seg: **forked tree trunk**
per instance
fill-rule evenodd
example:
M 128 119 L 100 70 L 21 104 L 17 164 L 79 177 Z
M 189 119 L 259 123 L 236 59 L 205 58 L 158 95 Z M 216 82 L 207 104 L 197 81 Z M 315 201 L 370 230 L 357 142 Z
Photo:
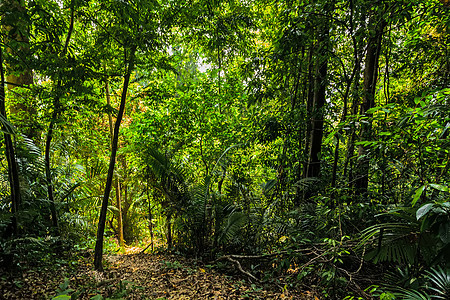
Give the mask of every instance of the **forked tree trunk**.
M 130 50 L 128 66 L 127 71 L 124 77 L 124 81 L 120 105 L 117 118 L 114 127 L 114 133 L 112 142 L 111 153 L 107 178 L 98 224 L 97 237 L 94 255 L 94 268 L 99 271 L 103 270 L 102 262 L 103 250 L 103 241 L 106 219 L 109 197 L 113 179 L 118 143 L 119 131 L 125 108 L 127 94 L 131 73 L 134 67 L 134 59 L 136 48 L 134 45 Z

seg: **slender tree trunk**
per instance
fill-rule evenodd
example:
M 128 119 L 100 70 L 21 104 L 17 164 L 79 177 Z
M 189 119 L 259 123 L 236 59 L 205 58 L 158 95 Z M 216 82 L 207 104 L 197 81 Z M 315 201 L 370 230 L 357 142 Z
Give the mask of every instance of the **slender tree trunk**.
M 355 64 L 350 78 L 348 78 L 347 83 L 346 89 L 343 98 L 343 110 L 342 114 L 341 123 L 346 122 L 348 109 L 347 110 L 349 96 L 351 87 L 360 67 L 360 61 L 356 55 Z M 334 154 L 333 168 L 332 177 L 332 181 L 331 186 L 334 187 L 336 186 L 337 174 L 337 168 L 339 157 L 339 148 L 340 140 L 338 136 Z M 344 178 L 346 175 L 347 166 L 348 162 L 348 156 L 344 164 Z
M 307 137 L 309 136 L 308 133 L 304 131 L 305 126 L 299 126 L 297 136 L 298 134 L 298 168 L 296 176 L 296 181 L 300 180 L 300 179 L 306 175 L 307 165 L 305 157 L 306 151 L 309 147 L 302 144 L 308 145 Z M 306 107 L 309 103 L 310 96 L 309 96 L 311 89 L 310 84 L 311 74 L 311 67 L 308 67 L 308 71 L 304 77 L 301 85 L 303 86 L 302 93 L 302 97 L 303 103 Z M 309 50 L 308 57 L 308 65 L 310 65 L 312 60 L 312 50 Z M 308 130 L 309 125 L 306 126 L 306 131 Z M 301 57 L 304 57 L 303 53 Z M 306 122 L 308 124 L 310 123 Z
M 306 127 L 304 148 L 303 159 L 303 178 L 309 177 L 307 175 L 309 157 L 310 145 L 311 131 L 312 133 L 311 124 L 313 123 L 308 120 L 312 120 L 312 115 L 314 92 L 314 86 L 313 71 L 314 67 L 313 54 L 313 44 L 309 50 L 308 65 L 308 89 L 306 105 L 306 117 L 307 123 Z
M 116 198 L 116 206 L 118 210 L 117 221 L 118 225 L 118 234 L 119 246 L 124 247 L 123 224 L 122 212 L 121 201 L 121 197 L 120 184 L 119 180 L 116 175 L 116 177 L 114 181 Z M 113 126 L 112 115 L 110 111 L 108 114 L 109 126 L 109 128 L 111 140 L 111 145 L 113 141 L 114 130 Z M 105 84 L 105 88 L 107 104 L 111 106 L 110 94 L 109 89 L 109 84 L 108 79 L 106 79 Z
M 118 210 L 117 220 L 118 224 L 118 231 L 119 245 L 124 248 L 124 239 L 123 220 L 122 205 L 121 192 L 119 179 L 116 176 L 115 183 L 116 205 L 116 206 Z
M 128 181 L 128 176 L 127 178 L 128 170 L 128 166 L 126 156 L 121 155 L 117 160 L 118 162 L 120 161 L 122 165 L 122 169 L 124 174 L 121 190 L 122 197 L 121 198 L 122 203 L 121 207 L 122 211 L 122 219 L 123 231 L 124 241 L 131 242 L 135 239 L 132 230 L 132 221 L 129 215 L 129 211 L 131 207 L 132 202 L 129 196 Z
M 57 215 L 55 202 L 54 198 L 52 178 L 50 163 L 50 151 L 53 134 L 54 127 L 56 120 L 58 116 L 59 106 L 59 97 L 58 95 L 54 103 L 54 111 L 52 114 L 52 118 L 50 122 L 47 134 L 45 149 L 44 162 L 46 175 L 47 185 L 47 189 L 48 197 L 50 204 L 51 217 L 52 221 L 52 225 L 57 232 L 58 230 L 58 219 Z
M 8 174 L 10 186 L 10 190 L 12 211 L 11 226 L 12 224 L 12 234 L 17 235 L 18 231 L 18 225 L 17 227 L 18 219 L 18 213 L 21 202 L 20 183 L 17 165 L 15 157 L 15 153 L 11 137 L 11 135 L 7 133 L 4 134 L 5 144 L 5 149 L 8 166 Z M 1 80 L 0 87 L 0 114 L 2 115 L 3 119 L 7 121 L 7 118 L 5 104 L 5 78 L 3 64 L 3 51 L 0 45 L 0 76 Z
M 222 189 L 223 183 L 226 177 L 226 168 L 223 166 L 221 166 L 222 171 L 220 181 L 219 179 L 218 186 L 218 193 L 221 194 L 222 194 Z
M 154 241 L 153 222 L 153 212 L 151 203 L 149 195 L 149 184 L 147 180 L 146 194 L 147 196 L 148 205 L 149 223 L 149 228 L 151 239 L 151 247 L 152 253 L 154 250 Z
M 52 221 L 52 225 L 58 235 L 58 226 L 58 219 L 55 202 L 54 195 L 52 179 L 51 168 L 50 156 L 51 144 L 53 136 L 54 131 L 54 127 L 58 118 L 59 114 L 61 110 L 60 95 L 60 89 L 62 84 L 61 75 L 59 75 L 56 90 L 57 95 L 55 95 L 53 103 L 53 111 L 46 138 L 45 149 L 44 162 L 46 175 L 48 198 L 49 198 L 51 215 Z M 70 23 L 64 46 L 61 57 L 65 57 L 73 30 L 74 22 L 74 0 L 72 0 L 71 5 L 71 10 Z
M 171 214 L 167 216 L 167 242 L 169 251 L 171 249 L 173 244 L 172 235 L 172 228 L 171 224 L 172 220 L 172 214 Z
M 313 105 L 311 127 L 311 137 L 309 153 L 309 158 L 307 172 L 307 177 L 319 177 L 321 164 L 319 156 L 321 152 L 324 124 L 324 117 L 323 108 L 325 104 L 327 82 L 326 81 L 328 66 L 327 67 L 328 59 L 329 31 L 328 19 L 325 17 L 322 24 L 319 29 L 318 36 L 318 44 L 319 50 L 315 57 L 317 61 L 316 66 L 314 82 L 314 86 Z M 330 11 L 328 8 L 326 12 Z
M 360 134 L 360 141 L 365 141 L 370 140 L 372 127 L 371 116 L 367 111 L 375 106 L 375 98 L 376 84 L 378 76 L 378 65 L 381 49 L 384 26 L 386 25 L 384 20 L 379 20 L 373 15 L 369 20 L 369 24 L 376 24 L 375 32 L 369 36 L 365 64 L 364 75 L 364 79 L 363 102 L 361 106 L 361 115 L 369 117 L 366 122 L 362 122 Z M 363 194 L 367 192 L 369 179 L 369 159 L 367 156 L 367 149 L 362 145 L 358 145 L 358 154 L 357 173 L 354 186 L 356 194 Z
M 348 139 L 347 146 L 346 157 L 344 163 L 344 178 L 348 178 L 349 187 L 353 186 L 354 182 L 353 181 L 353 160 L 356 137 L 357 136 L 355 127 L 353 128 Z M 359 102 L 360 102 L 358 97 L 355 97 L 352 104 L 352 115 L 356 116 L 358 112 Z M 358 85 L 359 80 L 356 80 L 355 85 L 356 83 L 355 90 L 359 89 L 358 88 L 359 84 Z M 350 164 L 350 169 L 349 167 Z
M 113 179 L 118 143 L 118 138 L 120 126 L 125 108 L 127 94 L 130 78 L 134 65 L 134 58 L 136 47 L 132 47 L 130 50 L 130 58 L 126 75 L 124 77 L 123 91 L 122 92 L 120 105 L 118 115 L 115 123 L 110 160 L 106 184 L 99 218 L 97 234 L 94 256 L 94 268 L 99 271 L 103 270 L 102 262 L 103 250 L 103 238 L 106 220 L 108 202 Z
M 353 52 L 354 58 L 354 63 L 351 76 L 349 77 L 345 75 L 346 81 L 346 88 L 343 97 L 343 108 L 341 122 L 342 123 L 346 122 L 348 111 L 348 101 L 352 85 L 355 79 L 359 73 L 361 60 L 360 59 L 358 43 L 354 34 L 354 30 L 353 13 L 354 13 L 353 0 L 349 0 L 349 21 L 350 35 L 352 38 L 354 50 Z M 336 187 L 338 163 L 339 159 L 339 152 L 340 140 L 338 135 L 334 155 L 331 187 Z M 344 177 L 345 179 L 348 160 L 345 158 L 344 167 Z M 355 87 L 357 85 L 358 78 L 355 83 Z

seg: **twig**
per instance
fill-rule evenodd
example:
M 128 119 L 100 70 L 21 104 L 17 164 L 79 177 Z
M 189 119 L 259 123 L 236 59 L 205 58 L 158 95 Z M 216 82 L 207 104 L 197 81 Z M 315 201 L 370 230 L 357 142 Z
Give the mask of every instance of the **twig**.
M 364 259 L 366 248 L 364 245 L 363 251 L 360 262 L 360 264 L 358 268 L 355 272 L 352 272 L 352 274 L 356 274 L 361 270 L 363 265 Z
M 239 261 L 234 259 L 230 256 L 225 256 L 226 259 L 235 264 L 239 271 L 244 274 L 256 281 L 259 282 L 259 279 L 258 279 L 250 273 L 244 270 L 243 269 Z
M 153 244 L 151 243 L 148 245 L 141 251 L 140 252 L 139 254 L 142 254 Z
M 354 285 L 358 293 L 359 292 L 364 298 L 365 299 L 373 299 L 373 297 L 363 290 L 353 279 L 352 274 L 354 275 L 357 272 L 352 272 L 352 273 L 342 268 L 335 266 L 337 265 L 332 264 L 334 268 L 344 273 L 348 276 L 349 280 L 350 283 Z

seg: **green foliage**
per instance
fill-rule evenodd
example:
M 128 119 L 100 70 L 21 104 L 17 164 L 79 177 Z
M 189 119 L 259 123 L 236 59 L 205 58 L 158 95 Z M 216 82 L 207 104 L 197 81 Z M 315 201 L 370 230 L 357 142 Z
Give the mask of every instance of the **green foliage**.
M 44 267 L 57 267 L 63 264 L 65 264 L 71 252 L 72 242 L 63 238 L 50 236 L 44 237 L 22 236 L 23 237 L 12 238 L 7 240 L 3 240 L 0 244 L 0 249 L 2 249 L 3 257 L 8 259 L 8 261 L 4 261 L 4 267 L 3 271 L 20 271 L 31 267 L 35 267 L 39 268 Z
M 396 298 L 408 300 L 429 300 L 431 299 L 429 295 L 424 292 L 414 291 L 416 290 L 411 290 L 399 289 L 399 290 L 396 294 Z
M 163 261 L 161 262 L 163 266 L 163 267 L 170 270 L 171 269 L 175 270 L 178 269 L 182 268 L 183 266 L 180 262 L 176 261 L 172 262 L 173 261 Z
M 70 282 L 68 278 L 65 278 L 63 283 L 60 284 L 59 287 L 56 292 L 57 294 L 56 296 L 51 299 L 59 299 L 64 300 L 71 299 L 71 297 L 69 296 L 74 290 L 69 288 L 69 286 Z
M 448 299 L 450 295 L 450 269 L 445 270 L 438 266 L 438 268 L 431 268 L 431 271 L 427 271 L 428 276 L 432 286 L 428 288 L 433 292 L 432 298 L 439 299 Z
M 366 259 L 372 260 L 376 263 L 382 261 L 391 261 L 410 265 L 419 264 L 425 264 L 425 266 L 431 266 L 440 261 L 447 261 L 447 257 L 449 242 L 447 239 L 448 211 L 442 208 L 440 204 L 426 204 L 418 209 L 410 208 L 399 208 L 391 211 L 385 216 L 398 222 L 384 222 L 369 227 L 362 232 L 362 245 L 369 243 L 372 245 L 372 249 L 366 254 Z M 447 208 L 446 202 L 442 205 Z
M 118 282 L 117 286 L 110 286 L 114 290 L 106 295 L 106 299 L 102 294 L 97 294 L 89 298 L 93 300 L 101 300 L 105 299 L 109 300 L 118 299 L 124 299 L 131 294 L 134 289 L 139 288 L 132 282 L 126 280 L 122 280 Z M 80 291 L 72 290 L 74 289 L 69 288 L 70 284 L 69 279 L 65 278 L 63 283 L 60 284 L 56 292 L 58 294 L 51 300 L 64 300 L 77 299 L 80 295 Z M 79 289 L 84 292 L 85 287 Z
M 384 292 L 380 295 L 380 299 L 383 294 L 388 294 L 392 295 L 397 299 L 447 299 L 449 294 L 449 270 L 446 271 L 439 266 L 436 268 L 431 268 L 419 277 L 411 277 L 411 274 L 399 273 L 405 278 L 402 282 L 400 281 L 394 282 L 392 278 L 390 280 L 392 284 L 396 284 L 397 286 L 385 288 L 391 292 Z
M 152 230 L 158 241 L 170 240 L 171 248 L 209 260 L 223 254 L 287 253 L 274 261 L 274 278 L 292 269 L 288 282 L 294 286 L 302 280 L 325 287 L 324 295 L 339 298 L 346 287 L 354 286 L 353 268 L 361 256 L 381 268 L 401 269 L 397 297 L 424 299 L 447 296 L 446 269 L 450 260 L 449 149 L 450 116 L 448 7 L 441 1 L 276 1 L 197 1 L 188 3 L 172 1 L 13 1 L 23 5 L 19 10 L 8 1 L 0 2 L 0 40 L 6 77 L 33 74 L 34 83 L 7 89 L 8 120 L 0 118 L 3 132 L 13 135 L 21 186 L 21 203 L 14 214 L 6 156 L 0 157 L 0 249 L 20 263 L 22 258 L 50 261 L 54 246 L 64 252 L 69 240 L 81 250 L 92 245 L 109 159 L 111 131 L 108 125 L 116 117 L 131 48 L 136 50 L 136 62 L 131 79 L 121 132 L 113 186 L 107 210 L 107 247 L 114 249 L 121 214 L 126 242 L 143 241 Z M 367 82 L 370 47 L 379 24 L 384 28 L 377 43 L 374 82 Z M 312 153 L 312 139 L 323 133 L 317 163 L 321 165 L 318 177 L 308 177 Z M 298 270 L 294 267 L 306 263 L 296 251 L 319 246 L 323 259 Z M 315 109 L 318 99 L 314 96 L 321 85 L 325 87 L 326 102 L 319 112 Z M 53 228 L 52 202 L 47 195 L 51 184 L 60 228 Z M 260 278 L 271 276 L 262 273 L 273 266 L 265 262 L 251 265 Z M 50 176 L 45 175 L 45 139 L 50 139 Z M 126 297 L 133 284 L 123 282 L 112 297 Z M 316 74 L 327 60 L 327 76 L 322 81 Z M 360 239 L 354 253 L 342 245 Z M 368 179 L 368 187 L 358 191 L 357 181 Z M 20 112 L 21 105 L 30 104 L 36 111 Z M 323 115 L 323 130 L 312 126 Z M 394 298 L 393 293 L 382 291 L 380 299 Z M 18 236 L 12 235 L 15 218 L 18 225 Z M 364 175 L 359 166 L 367 162 Z M 427 281 L 439 291 L 424 286 Z M 34 129 L 36 136 L 24 136 Z M 324 34 L 330 39 L 323 47 Z M 53 133 L 47 130 L 54 121 Z M 326 23 L 329 31 L 320 31 Z

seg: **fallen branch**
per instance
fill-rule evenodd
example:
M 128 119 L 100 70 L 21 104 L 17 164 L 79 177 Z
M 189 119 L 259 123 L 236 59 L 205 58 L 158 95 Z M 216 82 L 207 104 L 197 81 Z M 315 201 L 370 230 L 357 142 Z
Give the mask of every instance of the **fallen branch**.
M 227 257 L 230 257 L 234 259 L 264 259 L 278 256 L 296 253 L 311 251 L 313 249 L 308 248 L 306 249 L 299 249 L 291 251 L 286 251 L 288 250 L 283 251 L 266 254 L 258 255 L 226 255 L 218 258 L 216 261 L 221 261 L 219 260 L 227 259 Z
M 299 267 L 301 270 L 310 265 L 316 262 L 328 263 L 332 260 L 323 258 L 328 254 L 332 254 L 335 249 L 343 246 L 342 244 L 332 247 L 328 249 L 317 248 L 321 246 L 325 246 L 328 244 L 322 243 L 320 244 L 316 244 L 309 248 L 292 250 L 288 250 L 265 254 L 257 255 L 225 255 L 218 258 L 213 262 L 215 263 L 222 260 L 227 260 L 235 265 L 238 270 L 243 274 L 256 281 L 261 282 L 254 275 L 244 270 L 239 260 L 259 260 L 266 259 L 278 256 L 290 255 L 295 254 L 302 254 L 309 257 L 313 256 L 309 261 Z M 363 260 L 362 259 L 359 267 L 355 274 L 361 269 Z
M 243 269 L 239 261 L 234 259 L 230 256 L 225 256 L 226 259 L 235 264 L 239 271 L 244 274 L 256 281 L 259 282 L 259 278 L 258 280 L 255 276 L 248 272 L 244 270 Z
M 240 259 L 265 259 L 282 255 L 287 255 L 287 254 L 307 252 L 306 254 L 311 254 L 312 252 L 313 254 L 312 249 L 309 248 L 305 249 L 300 249 L 292 251 L 282 251 L 273 253 L 258 255 L 227 255 L 220 257 L 219 258 L 215 260 L 215 262 L 223 260 L 227 260 L 233 263 L 241 273 L 258 282 L 260 282 L 260 280 L 250 273 L 246 271 L 243 269 L 241 263 L 237 260 Z

